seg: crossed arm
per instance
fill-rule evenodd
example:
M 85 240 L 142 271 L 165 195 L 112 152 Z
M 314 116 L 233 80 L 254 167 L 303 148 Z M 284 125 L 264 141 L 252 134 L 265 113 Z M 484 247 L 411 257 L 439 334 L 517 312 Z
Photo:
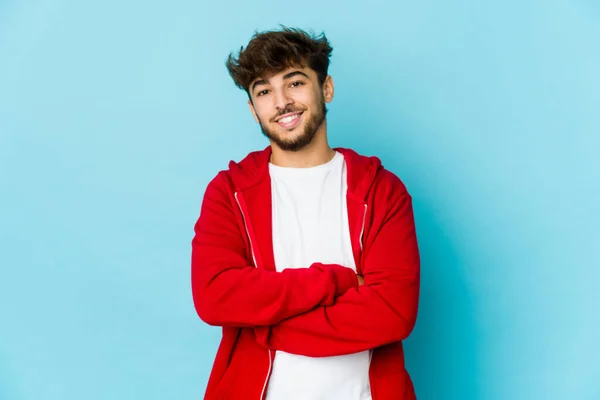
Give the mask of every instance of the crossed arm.
M 363 251 L 362 262 L 363 277 L 357 277 L 353 270 L 339 265 L 327 265 L 316 263 L 306 269 L 292 269 L 276 272 L 259 269 L 246 265 L 243 240 L 240 235 L 224 192 L 211 182 L 207 191 L 193 241 L 192 262 L 192 286 L 195 305 L 200 316 L 207 324 L 254 328 L 258 343 L 268 348 L 314 357 L 347 354 L 371 349 L 406 338 L 412 330 L 416 319 L 419 290 L 419 257 L 410 195 L 405 190 L 394 196 L 380 220 L 375 221 Z M 364 285 L 359 284 L 364 277 Z
M 320 305 L 309 311 L 286 319 L 270 326 L 255 328 L 258 342 L 266 347 L 291 353 L 315 357 L 349 354 L 374 348 L 405 339 L 413 329 L 416 320 L 419 291 L 419 257 L 410 196 L 405 192 L 402 196 L 398 197 L 387 213 L 378 230 L 365 245 L 362 268 L 364 275 L 364 284 L 356 289 L 350 289 L 336 298 L 333 305 Z
M 248 265 L 245 254 L 245 244 L 238 227 L 231 205 L 224 188 L 217 177 L 209 185 L 206 191 L 199 219 L 195 226 L 195 234 L 192 244 L 192 264 L 191 279 L 194 304 L 199 315 L 207 324 L 222 326 L 245 327 L 270 326 L 290 317 L 306 312 L 318 306 L 332 305 L 336 297 L 357 286 L 358 280 L 353 270 L 339 265 L 331 264 L 313 263 L 309 268 L 291 269 L 280 272 L 271 271 Z

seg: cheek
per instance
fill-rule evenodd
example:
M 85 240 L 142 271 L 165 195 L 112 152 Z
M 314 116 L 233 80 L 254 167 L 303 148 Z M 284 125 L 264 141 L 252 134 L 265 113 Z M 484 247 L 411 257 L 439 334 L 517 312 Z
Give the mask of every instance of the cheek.
M 254 111 L 255 115 L 262 123 L 269 122 L 269 121 L 272 116 L 268 111 L 267 107 L 263 106 L 265 105 L 257 104 L 255 103 L 254 107 Z
M 317 107 L 321 100 L 323 95 L 322 92 L 318 91 L 314 91 L 309 94 L 307 94 L 306 98 L 302 100 L 306 103 L 303 104 L 309 105 L 310 108 L 314 110 Z
M 313 104 L 316 93 L 312 90 L 304 90 L 306 91 L 302 91 L 302 93 L 298 93 L 294 98 L 296 103 L 299 103 L 305 105 Z

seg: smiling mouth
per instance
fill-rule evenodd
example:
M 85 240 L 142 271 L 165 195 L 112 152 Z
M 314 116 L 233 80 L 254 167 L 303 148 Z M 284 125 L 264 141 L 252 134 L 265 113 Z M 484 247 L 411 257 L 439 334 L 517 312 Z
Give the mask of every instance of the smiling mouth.
M 298 112 L 293 114 L 287 115 L 284 117 L 280 118 L 276 121 L 278 125 L 285 129 L 292 129 L 296 127 L 299 123 L 301 119 L 303 112 Z

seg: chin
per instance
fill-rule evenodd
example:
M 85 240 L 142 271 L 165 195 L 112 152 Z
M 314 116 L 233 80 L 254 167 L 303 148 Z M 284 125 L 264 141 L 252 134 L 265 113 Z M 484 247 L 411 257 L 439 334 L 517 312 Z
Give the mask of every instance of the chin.
M 302 124 L 290 130 L 284 129 L 278 126 L 272 131 L 276 136 L 279 140 L 288 141 L 294 141 L 305 134 L 305 128 Z
M 303 149 L 313 141 L 316 135 L 316 130 L 313 132 L 307 132 L 307 122 L 303 121 L 302 123 L 291 130 L 287 130 L 276 124 L 269 127 L 273 129 L 266 131 L 263 127 L 263 134 L 269 138 L 272 144 L 285 151 L 295 152 Z

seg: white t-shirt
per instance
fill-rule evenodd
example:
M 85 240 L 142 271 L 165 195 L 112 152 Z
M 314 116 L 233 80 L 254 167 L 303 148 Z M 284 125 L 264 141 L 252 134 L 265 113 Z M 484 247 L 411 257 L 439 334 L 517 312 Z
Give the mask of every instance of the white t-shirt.
M 341 153 L 336 152 L 334 158 L 326 164 L 308 168 L 289 168 L 269 165 L 272 189 L 273 243 L 276 269 L 280 271 L 287 268 L 305 268 L 316 262 L 337 264 L 356 269 L 350 239 L 346 198 L 347 185 L 345 160 Z M 313 358 L 277 351 L 267 390 L 267 400 L 371 400 L 369 380 L 370 351 L 341 356 Z

